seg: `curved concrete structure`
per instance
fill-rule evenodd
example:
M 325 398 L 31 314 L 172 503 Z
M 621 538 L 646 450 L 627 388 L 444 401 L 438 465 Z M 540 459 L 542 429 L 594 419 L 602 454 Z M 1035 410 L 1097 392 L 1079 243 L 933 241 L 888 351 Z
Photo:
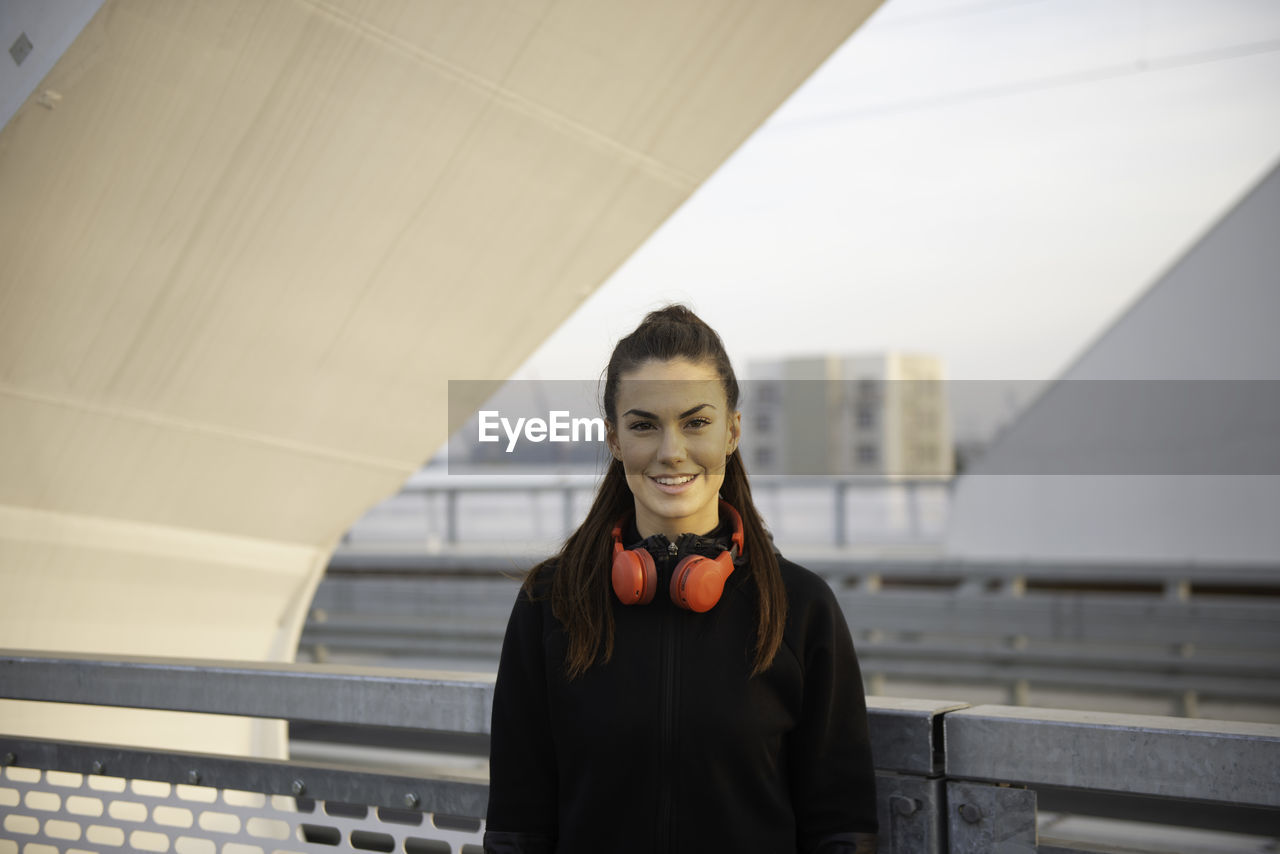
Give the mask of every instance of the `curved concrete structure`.
M 392 492 L 447 438 L 447 380 L 504 377 L 634 250 L 874 8 L 877 2 L 596 2 L 521 3 L 228 0 L 200 5 L 108 0 L 0 134 L 0 648 L 290 660 L 305 610 L 334 541 L 367 508 Z M 8 733 L 280 755 L 283 727 L 183 716 L 10 704 L 0 707 L 0 728 Z

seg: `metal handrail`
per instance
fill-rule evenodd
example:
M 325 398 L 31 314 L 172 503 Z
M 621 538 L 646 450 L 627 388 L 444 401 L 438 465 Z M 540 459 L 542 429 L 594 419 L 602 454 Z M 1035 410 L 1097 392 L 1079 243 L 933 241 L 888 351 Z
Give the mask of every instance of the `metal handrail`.
M 827 573 L 857 643 L 864 674 L 873 693 L 884 693 L 880 680 L 902 678 L 940 683 L 980 683 L 1008 690 L 1011 703 L 1022 703 L 1033 686 L 1166 697 L 1184 714 L 1196 715 L 1202 700 L 1275 704 L 1280 691 L 1280 572 L 1258 567 L 1203 567 L 1192 573 L 1193 582 L 1179 581 L 1177 575 L 1193 568 L 1151 566 L 1133 568 L 1105 565 L 877 561 L 842 566 L 859 585 L 845 585 L 835 572 Z M 319 588 L 299 643 L 299 655 L 309 660 L 466 661 L 465 667 L 494 670 L 519 575 L 459 569 L 449 572 L 441 562 L 437 571 L 364 571 L 352 569 L 329 573 Z M 1201 584 L 1211 580 L 1215 591 L 1274 591 L 1274 595 L 1201 595 Z M 930 580 L 928 584 L 892 586 L 891 578 Z M 1049 588 L 1035 591 L 1033 576 Z M 923 567 L 936 575 L 911 575 Z
M 1017 843 L 1002 850 L 1033 851 L 1037 791 L 1058 804 L 1092 803 L 1122 814 L 1125 808 L 1148 820 L 1264 833 L 1280 824 L 1280 726 L 1171 718 L 871 697 L 868 710 L 883 829 L 891 845 L 880 850 L 967 853 L 988 850 L 1000 827 L 1019 829 L 1002 838 Z M 481 736 L 487 734 L 493 684 L 492 675 L 289 664 L 271 664 L 136 657 L 71 656 L 0 650 L 0 697 L 316 721 L 339 727 L 405 734 L 433 730 Z M 474 816 L 482 814 L 487 786 L 482 777 L 426 780 L 384 770 L 62 742 L 0 734 L 0 765 L 129 777 Z
M 973 560 L 933 557 L 857 558 L 835 547 L 807 547 L 787 548 L 786 554 L 832 582 L 853 583 L 872 578 L 882 581 L 925 581 L 942 584 L 971 583 L 975 581 L 1093 584 L 1099 587 L 1141 585 L 1182 593 L 1180 585 L 1201 586 L 1223 591 L 1265 589 L 1280 597 L 1280 564 L 1131 562 L 1043 560 Z M 470 549 L 444 548 L 432 552 L 417 544 L 367 542 L 340 545 L 327 567 L 332 574 L 356 574 L 366 571 L 392 571 L 411 575 L 464 574 L 472 577 L 518 576 L 548 555 L 547 549 L 513 544 L 491 544 L 487 550 L 482 543 Z
M 1280 725 L 1001 706 L 968 707 L 966 703 L 870 697 L 868 707 L 878 768 L 916 773 L 936 772 L 934 719 L 946 716 L 946 772 L 952 776 L 1103 789 L 1280 807 Z M 273 664 L 146 657 L 71 656 L 0 650 L 0 698 L 100 705 L 313 721 L 350 726 L 488 734 L 494 675 L 302 664 Z M 1161 745 L 1157 753 L 1194 757 L 1196 773 L 1188 773 L 1178 789 L 1143 788 L 1158 778 L 1134 764 L 1111 769 L 1119 745 L 1130 739 Z M 1016 748 L 1016 739 L 1036 736 L 1055 742 L 1055 750 Z M 1089 757 L 1097 764 L 1088 775 L 1062 771 Z M 996 743 L 1012 749 L 989 750 Z
M 487 735 L 495 676 L 491 674 L 288 663 L 270 663 L 134 656 L 111 656 L 82 653 L 72 656 L 0 649 L 0 698 L 205 713 L 350 725 Z
M 256 717 L 405 732 L 433 731 L 463 735 L 488 735 L 495 674 L 323 665 L 299 663 L 265 663 L 134 656 L 58 655 L 0 649 L 0 698 Z M 876 767 L 920 773 L 936 771 L 932 755 L 932 721 L 938 710 L 960 708 L 964 703 L 870 698 L 868 702 L 872 733 L 880 733 Z M 927 761 L 920 752 L 920 744 L 926 744 Z
M 466 540 L 459 532 L 460 513 L 459 501 L 469 496 L 518 495 L 559 496 L 558 523 L 553 530 L 544 532 L 552 541 L 568 535 L 581 520 L 585 507 L 579 506 L 578 499 L 588 502 L 599 480 L 599 472 L 592 470 L 571 474 L 535 474 L 487 473 L 483 467 L 467 472 L 475 476 L 450 478 L 444 474 L 410 480 L 391 501 L 407 498 L 424 499 L 428 506 L 429 528 L 435 530 L 450 547 Z M 905 531 L 896 531 L 887 541 L 923 542 L 936 540 L 937 532 L 926 534 L 921 503 L 923 491 L 948 496 L 951 482 L 950 477 L 862 475 L 760 475 L 752 477 L 758 500 L 767 503 L 784 488 L 829 493 L 832 542 L 837 547 L 849 546 L 853 539 L 846 516 L 848 496 L 859 492 L 878 491 L 890 488 L 905 495 L 909 521 Z M 381 504 L 348 531 L 338 552 L 364 537 L 361 530 L 365 522 L 382 514 Z
M 1280 725 L 1139 715 L 984 705 L 950 712 L 945 719 L 946 775 L 965 779 L 1098 790 L 1168 798 L 1201 800 L 1280 809 Z

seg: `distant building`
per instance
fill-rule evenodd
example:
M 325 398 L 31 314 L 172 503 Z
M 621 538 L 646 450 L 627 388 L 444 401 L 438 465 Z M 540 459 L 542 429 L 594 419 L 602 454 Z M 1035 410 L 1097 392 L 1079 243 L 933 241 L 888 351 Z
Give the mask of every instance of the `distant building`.
M 892 352 L 872 355 L 799 357 L 751 361 L 741 401 L 744 423 L 743 449 L 752 473 L 816 475 L 866 475 L 888 477 L 950 477 L 954 471 L 953 443 L 941 361 L 930 356 Z

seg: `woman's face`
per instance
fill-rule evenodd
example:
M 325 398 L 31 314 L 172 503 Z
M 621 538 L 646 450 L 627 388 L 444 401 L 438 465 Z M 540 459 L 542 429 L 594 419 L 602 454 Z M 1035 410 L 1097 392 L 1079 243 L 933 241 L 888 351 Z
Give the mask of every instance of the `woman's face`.
M 740 435 L 740 412 L 729 411 L 724 387 L 712 363 L 677 360 L 646 362 L 634 371 L 620 375 L 616 403 L 616 420 L 608 423 L 608 444 L 613 455 L 621 461 L 635 501 L 636 524 L 640 534 L 646 537 L 661 532 L 673 541 L 681 533 L 706 534 L 718 524 L 718 495 L 724 476 L 727 457 L 736 449 Z

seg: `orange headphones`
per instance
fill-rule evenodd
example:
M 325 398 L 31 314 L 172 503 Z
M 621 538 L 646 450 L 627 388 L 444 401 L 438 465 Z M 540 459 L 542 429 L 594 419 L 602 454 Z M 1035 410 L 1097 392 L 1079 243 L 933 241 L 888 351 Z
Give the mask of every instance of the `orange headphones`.
M 670 598 L 678 607 L 700 613 L 710 610 L 718 602 L 727 579 L 734 569 L 734 559 L 745 552 L 742 520 L 737 510 L 721 499 L 718 507 L 732 519 L 734 529 L 730 547 L 714 558 L 697 555 L 686 556 L 675 566 L 670 585 Z M 649 604 L 655 595 L 657 584 L 657 572 L 653 557 L 646 548 L 624 549 L 621 539 L 625 517 L 614 526 L 612 533 L 614 542 L 612 572 L 612 581 L 615 594 L 624 605 Z

